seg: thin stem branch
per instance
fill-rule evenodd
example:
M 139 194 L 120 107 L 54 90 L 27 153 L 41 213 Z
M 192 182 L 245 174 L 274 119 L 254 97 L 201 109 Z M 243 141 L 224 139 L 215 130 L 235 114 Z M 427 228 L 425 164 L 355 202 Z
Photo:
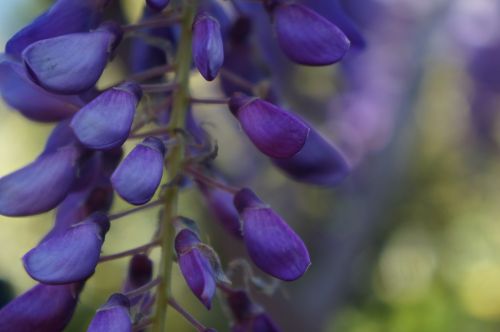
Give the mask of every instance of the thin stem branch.
M 140 295 L 148 291 L 157 286 L 160 282 L 160 278 L 157 278 L 142 286 L 132 290 L 124 294 L 126 296 L 130 298 Z
M 206 104 L 220 104 L 227 105 L 230 99 L 228 98 L 217 99 L 199 98 L 195 98 L 191 97 L 190 100 L 191 103 Z
M 147 84 L 141 84 L 140 86 L 143 92 L 148 93 L 159 93 L 170 92 L 174 91 L 177 87 L 177 83 L 172 83 L 168 82 L 170 83 Z
M 153 67 L 149 69 L 133 74 L 129 75 L 126 79 L 128 81 L 142 81 L 157 77 L 157 76 L 161 76 L 169 72 L 171 72 L 175 70 L 175 65 L 169 64 L 165 64 L 167 65 L 162 65 Z
M 166 332 L 166 322 L 168 302 L 171 292 L 171 275 L 173 260 L 173 246 L 174 234 L 173 221 L 177 215 L 179 186 L 168 186 L 165 192 L 164 199 L 164 211 L 160 226 L 161 250 L 161 255 L 159 271 L 159 275 L 161 281 L 157 288 L 156 299 L 157 299 L 152 332 Z M 169 125 L 171 129 L 180 128 L 184 128 L 186 115 L 189 107 L 189 95 L 190 77 L 192 57 L 191 49 L 192 35 L 192 25 L 196 11 L 197 4 L 195 0 L 193 1 L 182 1 L 183 6 L 183 10 L 180 39 L 175 63 L 177 64 L 176 76 L 176 80 L 178 87 L 173 93 L 173 100 L 171 117 Z M 176 178 L 181 172 L 184 159 L 184 154 L 185 148 L 183 143 L 174 146 L 168 156 L 166 162 L 169 166 L 169 181 Z
M 207 327 L 206 327 L 202 324 L 193 316 L 188 312 L 181 306 L 171 297 L 168 300 L 168 304 L 173 308 L 181 315 L 192 325 L 198 330 L 198 331 L 203 332 L 207 330 Z
M 133 326 L 133 331 L 135 332 L 140 331 L 150 326 L 153 322 L 153 318 L 149 317 L 144 319 L 137 324 Z
M 157 240 L 156 240 L 151 242 L 128 250 L 113 254 L 109 255 L 105 255 L 100 257 L 99 262 L 104 262 L 114 260 L 121 258 L 126 257 L 147 251 L 149 249 L 159 245 L 161 241 Z
M 215 179 L 205 175 L 203 173 L 196 169 L 190 166 L 186 166 L 184 169 L 186 173 L 192 175 L 195 179 L 208 185 L 214 187 L 221 189 L 230 193 L 235 194 L 239 191 L 240 191 L 240 188 L 234 187 L 223 183 Z
M 158 128 L 160 129 L 155 129 L 147 132 L 141 133 L 133 134 L 129 136 L 129 139 L 139 139 L 151 136 L 163 135 L 168 134 L 175 134 L 176 132 L 171 130 L 170 128 Z
M 151 28 L 168 26 L 179 23 L 180 18 L 176 16 L 172 17 L 165 18 L 165 17 L 146 20 L 145 20 L 141 22 L 132 24 L 124 25 L 122 27 L 122 31 L 127 32 L 139 30 L 145 28 Z
M 108 217 L 110 221 L 116 220 L 121 218 L 139 211 L 157 206 L 161 205 L 162 201 L 161 200 L 157 200 L 141 206 L 113 214 Z
M 221 76 L 230 81 L 234 84 L 238 85 L 242 88 L 252 91 L 254 90 L 255 86 L 252 82 L 229 70 L 225 68 L 221 68 L 219 72 Z

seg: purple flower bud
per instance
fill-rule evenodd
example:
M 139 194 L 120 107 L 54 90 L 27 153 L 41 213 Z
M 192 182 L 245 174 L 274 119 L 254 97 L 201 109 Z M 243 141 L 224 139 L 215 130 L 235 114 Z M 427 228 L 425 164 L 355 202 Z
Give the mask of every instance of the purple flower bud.
M 28 118 L 35 121 L 46 122 L 58 121 L 69 117 L 75 113 L 83 103 L 77 96 L 64 96 L 51 93 L 45 90 L 33 82 L 28 75 L 23 65 L 13 61 L 5 60 L 0 62 L 0 93 L 7 104 L 16 109 L 23 115 Z
M 44 13 L 38 17 L 31 23 L 15 34 L 7 43 L 5 48 L 7 53 L 19 58 L 24 49 L 31 44 L 37 41 L 67 34 L 79 32 L 85 32 L 94 27 L 99 19 L 103 7 L 106 6 L 109 0 L 58 0 Z
M 202 13 L 197 16 L 193 24 L 193 34 L 192 47 L 194 62 L 202 76 L 208 81 L 215 79 L 224 60 L 224 55 L 223 44 L 219 22 L 214 18 L 206 13 Z
M 126 83 L 117 87 L 107 90 L 100 95 L 80 110 L 73 118 L 70 125 L 73 129 L 77 137 L 82 144 L 92 149 L 111 149 L 122 145 L 128 137 L 132 125 L 136 107 L 140 99 L 139 88 L 135 83 Z
M 244 241 L 248 252 L 251 258 L 256 265 L 265 272 L 281 280 L 290 281 L 297 279 L 303 275 L 310 265 L 310 261 L 309 254 L 306 247 L 300 238 L 286 223 L 279 215 L 261 201 L 250 189 L 244 188 L 235 195 L 234 202 L 235 206 L 239 212 L 243 223 L 243 231 Z
M 82 286 L 73 284 L 53 286 L 49 285 L 39 284 L 12 301 L 0 310 L 0 331 L 25 332 L 62 332 L 70 320 L 77 304 L 79 294 Z
M 192 231 L 188 229 L 182 229 L 177 235 L 175 239 L 175 247 L 178 258 L 178 263 L 182 273 L 188 285 L 192 291 L 205 306 L 209 309 L 211 308 L 211 302 L 216 290 L 216 285 L 214 273 L 210 260 L 197 246 L 197 245 L 201 243 L 197 235 Z
M 278 43 L 285 54 L 293 61 L 300 64 L 317 66 L 332 64 L 341 60 L 348 50 L 350 46 L 350 42 L 346 35 L 334 24 L 323 17 L 314 11 L 300 4 L 287 3 L 283 3 L 276 6 L 272 11 Z
M 104 214 L 96 213 L 80 223 L 74 225 L 63 232 L 55 235 L 47 239 L 31 250 L 23 257 L 24 266 L 29 275 L 36 280 L 48 284 L 62 284 L 85 280 L 87 278 L 92 275 L 98 262 L 102 245 L 106 234 L 110 226 L 108 218 Z
M 53 129 L 51 133 L 47 139 L 42 155 L 47 154 L 55 153 L 58 149 L 68 145 L 72 145 L 79 144 L 72 130 L 69 125 L 70 121 L 71 120 L 67 119 L 58 123 Z
M 105 304 L 98 309 L 86 332 L 132 332 L 132 322 L 130 316 L 130 304 L 129 300 L 125 295 L 117 293 L 112 295 Z
M 300 151 L 304 145 L 308 136 L 310 129 L 305 123 L 292 114 L 285 111 L 270 103 L 257 98 L 253 98 L 240 94 L 236 94 L 230 99 L 229 106 L 231 111 L 239 121 L 243 129 L 249 138 L 258 149 L 263 153 L 274 158 L 290 158 Z
M 149 258 L 149 257 L 143 254 L 137 254 L 132 257 L 129 263 L 128 272 L 127 278 L 123 288 L 123 292 L 128 292 L 135 289 L 140 287 L 146 284 L 152 280 L 153 272 L 153 262 Z
M 148 137 L 142 143 L 137 145 L 124 159 L 110 178 L 114 188 L 120 196 L 128 202 L 135 205 L 140 205 L 149 201 L 153 196 L 160 184 L 163 172 L 163 165 L 165 148 L 161 140 L 155 137 Z
M 200 190 L 204 197 L 208 207 L 212 213 L 225 229 L 230 233 L 238 238 L 242 238 L 242 234 L 241 225 L 238 213 L 233 203 L 234 195 L 228 192 L 212 186 L 208 186 L 199 181 L 197 183 Z
M 301 151 L 289 159 L 272 159 L 273 163 L 293 179 L 306 183 L 324 186 L 332 186 L 337 184 L 343 180 L 350 173 L 350 167 L 346 159 L 336 147 L 327 141 L 315 130 L 311 129 L 305 144 Z
M 108 61 L 114 46 L 120 37 L 111 25 L 106 25 L 94 31 L 87 33 L 75 33 L 38 41 L 27 47 L 23 52 L 23 58 L 32 76 L 37 83 L 49 91 L 65 94 L 74 94 L 83 92 L 93 87 L 101 75 Z
M 76 164 L 80 154 L 79 149 L 69 146 L 60 149 L 53 153 L 42 155 L 32 163 L 4 177 L 0 178 L 0 214 L 10 216 L 23 216 L 41 213 L 52 209 L 63 200 L 69 191 L 76 178 L 77 169 Z
M 171 0 L 146 0 L 146 3 L 148 7 L 156 11 L 161 11 L 165 9 L 168 5 L 170 1 Z
M 235 322 L 231 328 L 231 332 L 279 332 L 280 330 L 269 317 L 260 306 L 254 303 L 249 296 L 248 293 L 242 290 L 236 290 L 227 295 L 227 301 L 232 313 L 235 318 Z

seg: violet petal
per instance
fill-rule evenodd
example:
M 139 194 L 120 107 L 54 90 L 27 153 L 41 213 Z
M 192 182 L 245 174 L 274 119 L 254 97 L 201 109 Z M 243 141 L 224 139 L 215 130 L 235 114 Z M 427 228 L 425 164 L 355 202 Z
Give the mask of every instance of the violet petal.
M 301 150 L 305 143 L 310 130 L 306 124 L 291 113 L 287 112 L 268 102 L 257 98 L 252 98 L 239 94 L 235 94 L 231 99 L 229 103 L 232 112 L 238 119 L 244 131 L 256 147 L 263 153 L 274 158 L 290 158 Z
M 76 178 L 76 174 L 77 170 L 76 163 L 80 153 L 76 147 L 69 146 L 60 149 L 53 153 L 43 155 L 30 164 L 6 176 L 0 178 L 0 214 L 10 216 L 23 216 L 41 213 L 52 209 L 63 200 L 69 191 Z
M 136 85 L 129 84 L 123 85 L 107 90 L 100 95 L 80 110 L 73 118 L 70 125 L 73 129 L 77 137 L 82 144 L 92 149 L 110 149 L 122 145 L 128 137 L 133 120 L 137 104 L 140 98 L 135 92 Z
M 39 284 L 13 300 L 0 310 L 0 331 L 25 332 L 62 332 L 70 320 L 77 304 L 80 287 L 73 285 L 75 284 L 54 286 L 50 285 Z
M 102 9 L 110 0 L 58 0 L 45 12 L 39 16 L 31 23 L 16 33 L 7 43 L 5 48 L 7 53 L 19 58 L 24 49 L 31 44 L 37 41 L 67 34 L 79 32 L 85 32 L 94 27 L 99 20 Z
M 24 61 L 35 81 L 47 90 L 63 94 L 75 94 L 83 92 L 93 87 L 101 75 L 108 61 L 112 47 L 118 37 L 108 29 L 99 29 L 88 33 L 75 33 L 38 41 L 27 47 L 23 52 Z
M 96 213 L 91 216 L 82 222 L 72 226 L 60 234 L 55 235 L 49 238 L 28 252 L 23 258 L 25 268 L 29 275 L 36 280 L 48 284 L 62 284 L 85 280 L 87 278 L 92 275 L 98 262 L 105 235 L 109 228 L 109 221 L 104 214 Z
M 131 204 L 140 205 L 149 201 L 153 196 L 160 184 L 163 172 L 163 165 L 165 149 L 163 143 L 158 139 L 154 137 L 149 137 L 135 147 L 124 159 L 110 178 L 114 188 L 121 197 Z
M 300 64 L 317 66 L 332 64 L 341 60 L 348 50 L 350 46 L 350 42 L 346 35 L 334 24 L 314 11 L 300 4 L 285 3 L 277 6 L 272 12 L 274 20 L 278 43 L 285 54 L 293 61 Z
M 161 11 L 165 9 L 168 5 L 170 1 L 171 0 L 146 0 L 146 3 L 148 7 L 156 11 Z
M 0 62 L 0 94 L 8 105 L 17 110 L 23 115 L 31 120 L 43 122 L 49 122 L 58 121 L 69 117 L 77 111 L 83 102 L 76 96 L 67 96 L 59 95 L 46 91 L 31 80 L 23 65 L 12 61 L 6 60 Z
M 205 13 L 197 15 L 193 24 L 193 35 L 192 46 L 194 62 L 201 75 L 208 81 L 212 81 L 217 75 L 224 60 L 224 56 L 223 43 L 219 23 L 215 18 Z
M 273 163 L 290 177 L 298 181 L 323 186 L 331 186 L 336 185 L 344 179 L 350 173 L 350 167 L 347 161 L 340 151 L 332 144 L 328 142 L 317 132 L 312 128 L 304 146 L 296 155 L 288 159 L 272 159 Z
M 269 207 L 264 204 L 250 189 L 244 188 L 235 195 L 234 203 L 240 214 L 243 224 L 243 231 L 244 241 L 248 252 L 251 258 L 256 265 L 265 272 L 281 280 L 290 281 L 297 279 L 303 275 L 310 265 L 310 259 L 309 254 L 305 245 L 298 235 L 291 229 L 281 217 Z
M 98 309 L 86 332 L 132 332 L 132 322 L 130 316 L 130 303 L 127 297 L 124 295 L 116 293 L 112 295 L 105 304 Z

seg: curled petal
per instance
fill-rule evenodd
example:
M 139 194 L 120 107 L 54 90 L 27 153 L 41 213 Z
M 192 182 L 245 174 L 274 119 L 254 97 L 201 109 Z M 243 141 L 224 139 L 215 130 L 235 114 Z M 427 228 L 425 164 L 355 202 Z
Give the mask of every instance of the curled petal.
M 83 92 L 93 87 L 101 75 L 107 63 L 114 45 L 119 37 L 113 29 L 106 27 L 87 33 L 75 33 L 38 41 L 27 47 L 23 52 L 24 61 L 35 81 L 47 90 L 63 94 L 75 94 Z
M 15 34 L 7 43 L 5 48 L 7 53 L 18 58 L 24 49 L 31 44 L 37 41 L 67 34 L 79 32 L 85 32 L 94 27 L 99 20 L 102 9 L 110 0 L 57 0 L 46 12 L 39 16 L 31 23 Z
M 215 295 L 216 285 L 213 268 L 209 259 L 196 245 L 200 242 L 197 236 L 192 231 L 185 229 L 178 233 L 175 240 L 175 246 L 178 257 L 179 266 L 187 284 L 198 299 L 209 309 L 210 309 L 213 296 Z
M 275 7 L 272 12 L 274 20 L 276 33 L 280 47 L 287 56 L 293 61 L 300 64 L 317 66 L 332 64 L 341 60 L 348 50 L 350 46 L 350 42 L 346 35 L 334 24 L 314 11 L 300 4 L 284 3 Z
M 273 163 L 290 177 L 298 181 L 323 186 L 332 186 L 337 184 L 343 180 L 350 173 L 350 167 L 347 161 L 340 151 L 335 146 L 328 142 L 317 132 L 312 128 L 304 146 L 298 153 L 291 158 L 287 159 L 272 159 Z
M 134 116 L 136 107 L 140 97 L 136 92 L 138 88 L 135 84 L 126 84 L 110 89 L 104 92 L 80 110 L 73 118 L 70 125 L 73 129 L 79 141 L 84 145 L 92 149 L 111 149 L 122 145 L 128 137 Z
M 99 259 L 101 249 L 105 235 L 109 228 L 109 221 L 105 215 L 97 213 L 80 223 L 74 225 L 60 234 L 55 235 L 49 238 L 27 253 L 23 258 L 25 268 L 29 275 L 36 280 L 48 284 L 62 284 L 85 280 L 87 278 L 92 275 Z
M 98 309 L 86 332 L 132 332 L 132 322 L 130 316 L 130 303 L 128 298 L 124 295 L 116 293 L 112 295 L 105 304 Z
M 4 177 L 0 178 L 0 214 L 10 216 L 23 216 L 41 213 L 52 209 L 63 200 L 71 188 L 76 178 L 77 168 L 76 164 L 80 154 L 79 149 L 69 146 L 60 149 L 53 153 L 43 155 L 30 164 L 19 170 Z
M 77 96 L 65 96 L 59 95 L 46 91 L 31 80 L 23 65 L 13 61 L 6 60 L 0 62 L 0 93 L 7 104 L 17 110 L 23 115 L 31 120 L 43 122 L 49 122 L 58 121 L 69 117 L 75 113 L 83 103 Z
M 286 281 L 291 281 L 297 279 L 303 275 L 310 265 L 310 261 L 309 254 L 305 245 L 298 235 L 293 231 L 279 215 L 261 201 L 251 190 L 244 188 L 235 195 L 234 203 L 240 214 L 243 224 L 243 231 L 244 241 L 248 252 L 251 258 L 256 265 L 265 272 L 279 279 Z
M 81 285 L 69 284 L 71 285 L 59 285 L 55 286 L 49 285 L 39 284 L 10 302 L 0 310 L 0 331 L 25 332 L 62 332 L 71 319 L 77 303 Z
M 148 7 L 156 11 L 161 11 L 167 7 L 170 1 L 171 0 L 146 0 L 146 3 Z
M 193 25 L 193 35 L 192 46 L 194 62 L 201 75 L 208 81 L 212 81 L 217 75 L 221 66 L 222 66 L 224 59 L 223 43 L 219 23 L 215 18 L 205 13 L 204 13 L 197 16 Z
M 161 181 L 163 170 L 163 164 L 165 149 L 163 143 L 158 139 L 154 137 L 150 137 L 145 139 L 142 143 L 136 146 L 125 158 L 112 175 L 111 180 L 114 188 L 120 196 L 131 204 L 140 205 L 149 201 L 153 196 Z
M 305 143 L 310 129 L 305 123 L 292 114 L 283 110 L 268 102 L 257 98 L 251 98 L 236 93 L 230 100 L 229 105 L 232 112 L 238 119 L 244 131 L 256 147 L 263 153 L 273 158 L 290 158 L 301 150 Z

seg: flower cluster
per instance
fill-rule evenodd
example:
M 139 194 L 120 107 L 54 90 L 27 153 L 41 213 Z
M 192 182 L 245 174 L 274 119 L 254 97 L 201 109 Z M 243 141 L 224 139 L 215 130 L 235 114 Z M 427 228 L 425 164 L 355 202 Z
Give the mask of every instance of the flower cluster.
M 272 277 L 290 282 L 301 277 L 312 263 L 305 244 L 283 218 L 250 189 L 229 185 L 213 162 L 218 152 L 210 136 L 195 119 L 190 107 L 195 103 L 224 104 L 241 127 L 241 133 L 280 170 L 292 179 L 313 185 L 332 186 L 343 180 L 349 172 L 349 165 L 339 150 L 301 117 L 282 108 L 277 92 L 266 82 L 268 78 L 254 55 L 259 46 L 253 37 L 255 21 L 263 16 L 272 23 L 274 36 L 283 54 L 297 64 L 315 66 L 329 65 L 340 61 L 350 48 L 350 40 L 336 24 L 304 5 L 285 0 L 261 0 L 259 13 L 245 4 L 233 2 L 230 10 L 215 0 L 191 0 L 175 1 L 147 0 L 143 19 L 136 24 L 126 25 L 113 21 L 103 21 L 104 8 L 113 4 L 113 0 L 58 0 L 45 12 L 10 38 L 0 59 L 0 92 L 6 103 L 30 120 L 42 122 L 57 122 L 42 152 L 32 163 L 0 179 L 0 214 L 8 216 L 27 216 L 56 209 L 54 227 L 22 258 L 26 272 L 39 283 L 0 310 L 0 331 L 61 332 L 70 320 L 86 281 L 94 272 L 97 264 L 123 257 L 130 257 L 129 271 L 120 293 L 113 294 L 97 311 L 87 331 L 141 331 L 151 327 L 155 331 L 164 331 L 166 306 L 170 306 L 181 313 L 198 331 L 211 331 L 184 310 L 170 294 L 170 272 L 175 259 L 189 288 L 209 310 L 217 289 L 223 294 L 232 315 L 231 331 L 280 331 L 262 307 L 251 298 L 249 289 L 232 286 L 214 249 L 204 242 L 195 222 L 182 216 L 177 208 L 178 192 L 193 187 L 199 190 L 213 214 L 228 232 L 243 242 L 254 265 Z M 157 229 L 150 243 L 108 256 L 101 255 L 101 248 L 114 220 L 137 211 L 163 205 Z M 120 47 L 125 39 L 132 39 L 129 55 L 131 74 L 124 80 L 104 89 L 95 87 L 108 63 L 125 51 Z M 206 80 L 218 83 L 228 98 L 204 99 L 192 97 L 189 81 L 194 68 Z M 115 192 L 127 202 L 138 207 L 115 214 L 109 214 Z M 153 276 L 153 261 L 147 256 L 154 247 L 161 247 L 158 276 Z M 142 140 L 124 157 L 122 147 L 126 141 Z

